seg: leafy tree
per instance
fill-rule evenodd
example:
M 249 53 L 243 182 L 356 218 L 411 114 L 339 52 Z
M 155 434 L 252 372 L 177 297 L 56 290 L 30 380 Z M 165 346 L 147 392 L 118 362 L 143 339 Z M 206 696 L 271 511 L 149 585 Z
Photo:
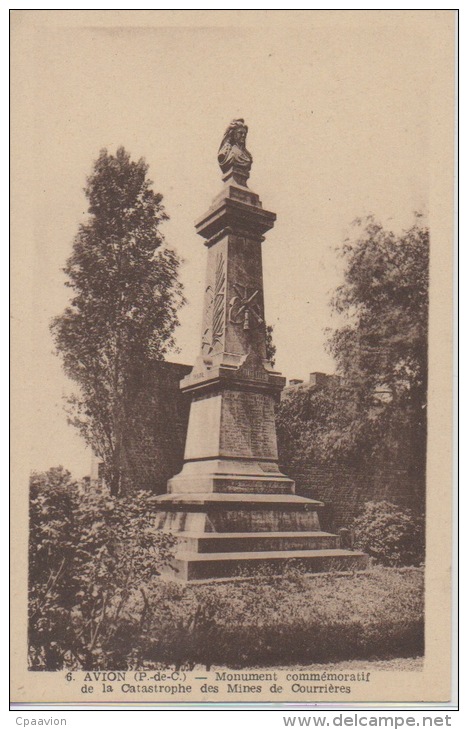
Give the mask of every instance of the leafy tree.
M 341 317 L 340 327 L 328 332 L 328 348 L 335 360 L 339 377 L 320 389 L 300 389 L 282 401 L 278 416 L 279 445 L 283 462 L 287 464 L 302 458 L 315 462 L 351 463 L 364 465 L 378 460 L 406 466 L 414 478 L 417 489 L 423 489 L 425 474 L 426 434 L 429 234 L 418 218 L 410 229 L 398 235 L 385 230 L 372 216 L 363 221 L 357 221 L 358 233 L 354 240 L 347 240 L 341 251 L 345 261 L 344 282 L 337 290 L 331 302 L 333 311 Z
M 165 245 L 159 224 L 168 218 L 162 203 L 162 196 L 151 189 L 152 182 L 147 177 L 148 166 L 143 159 L 133 163 L 124 148 L 119 148 L 115 156 L 105 150 L 101 152 L 85 189 L 89 204 L 89 220 L 81 226 L 75 238 L 72 254 L 66 264 L 67 285 L 73 290 L 73 298 L 63 314 L 52 321 L 51 329 L 57 349 L 62 356 L 66 373 L 79 385 L 79 394 L 69 399 L 70 422 L 75 425 L 104 464 L 105 477 L 113 495 L 120 492 L 122 478 L 122 454 L 128 410 L 132 401 L 135 373 L 151 361 L 162 359 L 174 344 L 173 333 L 178 323 L 177 312 L 184 300 L 178 280 L 179 260 L 175 252 Z
M 429 278 L 429 230 L 417 222 L 400 236 L 386 230 L 370 216 L 363 225 L 359 220 L 360 234 L 354 241 L 347 241 L 342 251 L 346 266 L 344 283 L 338 289 L 332 301 L 333 308 L 347 320 L 344 325 L 333 332 L 329 340 L 329 349 L 337 364 L 338 370 L 353 386 L 361 389 L 368 399 L 374 399 L 376 392 L 384 391 L 391 402 L 412 403 L 415 408 L 423 408 L 426 402 L 427 382 L 428 288 Z

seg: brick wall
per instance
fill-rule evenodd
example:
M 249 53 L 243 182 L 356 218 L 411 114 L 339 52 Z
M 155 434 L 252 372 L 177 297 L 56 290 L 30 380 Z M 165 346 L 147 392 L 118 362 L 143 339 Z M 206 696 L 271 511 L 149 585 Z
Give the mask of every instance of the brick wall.
M 335 530 L 343 526 L 347 526 L 360 510 L 366 501 L 387 501 L 422 511 L 421 481 L 410 475 L 407 469 L 400 469 L 390 465 L 377 464 L 371 469 L 364 470 L 358 467 L 353 467 L 326 465 L 303 465 L 293 469 L 284 467 L 287 474 L 296 481 L 296 494 L 320 500 L 325 503 L 322 513 L 321 525 L 324 529 Z
M 134 403 L 128 422 L 128 427 L 123 450 L 123 491 L 135 491 L 141 489 L 148 489 L 157 493 L 165 493 L 168 479 L 182 469 L 190 400 L 179 391 L 179 381 L 192 370 L 192 366 L 166 362 L 156 362 L 144 372 L 140 373 L 135 383 Z

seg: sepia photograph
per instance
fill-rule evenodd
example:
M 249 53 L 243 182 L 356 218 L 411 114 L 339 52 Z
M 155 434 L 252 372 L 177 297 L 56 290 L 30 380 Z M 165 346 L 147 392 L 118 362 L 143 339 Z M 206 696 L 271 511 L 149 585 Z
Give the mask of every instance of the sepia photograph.
M 12 10 L 12 431 L 13 589 L 12 702 L 264 703 L 447 702 L 452 701 L 452 318 L 454 235 L 454 131 L 456 10 L 298 11 Z

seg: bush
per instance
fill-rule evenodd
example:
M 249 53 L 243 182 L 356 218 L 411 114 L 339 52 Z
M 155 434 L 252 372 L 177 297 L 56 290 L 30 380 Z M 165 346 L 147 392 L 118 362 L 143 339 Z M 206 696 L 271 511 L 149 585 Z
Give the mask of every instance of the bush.
M 379 563 L 386 566 L 401 566 L 420 565 L 424 559 L 424 530 L 422 518 L 414 515 L 411 510 L 400 507 L 385 501 L 380 502 L 367 502 L 362 513 L 354 521 L 352 526 L 354 531 L 355 541 L 355 547 L 361 549 L 374 558 Z
M 58 670 L 66 667 L 88 669 L 100 668 L 104 664 L 117 668 L 127 665 L 136 637 L 141 631 L 147 616 L 145 586 L 171 558 L 175 538 L 153 529 L 152 495 L 144 492 L 122 498 L 112 498 L 106 493 L 91 492 L 72 480 L 69 472 L 59 467 L 42 474 L 33 474 L 30 483 L 29 602 L 29 663 L 31 669 Z M 141 611 L 129 613 L 126 609 L 138 591 L 143 601 Z

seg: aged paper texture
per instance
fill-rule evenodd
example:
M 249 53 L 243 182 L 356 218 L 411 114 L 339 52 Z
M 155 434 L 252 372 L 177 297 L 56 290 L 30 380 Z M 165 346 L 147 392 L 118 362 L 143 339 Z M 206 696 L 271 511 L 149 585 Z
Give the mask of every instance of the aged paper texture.
M 448 10 L 300 11 L 134 11 L 12 10 L 12 397 L 12 701 L 68 703 L 321 702 L 325 703 L 449 702 L 451 698 L 452 406 L 452 268 L 454 237 L 454 88 L 456 12 Z M 249 641 L 237 626 L 235 595 L 243 602 L 241 581 L 203 583 L 205 609 L 193 609 L 193 595 L 164 583 L 166 611 L 176 606 L 181 643 L 209 621 L 215 593 L 234 611 L 223 635 L 215 622 L 202 641 L 216 643 L 211 660 L 187 662 L 184 645 L 163 661 L 119 658 L 115 667 L 96 658 L 101 620 L 96 612 L 89 619 L 95 633 L 88 642 L 89 656 L 77 667 L 72 648 L 54 672 L 44 659 L 44 650 L 28 651 L 28 477 L 61 465 L 79 480 L 93 472 L 92 455 L 64 414 L 62 399 L 74 390 L 55 353 L 49 325 L 66 307 L 71 294 L 62 272 L 79 226 L 87 222 L 88 206 L 83 189 L 101 149 L 113 154 L 122 145 L 135 161 L 143 157 L 171 220 L 164 223 L 165 240 L 185 260 L 179 273 L 187 298 L 175 336 L 179 352 L 166 357 L 178 361 L 185 377 L 199 354 L 203 307 L 215 324 L 204 329 L 203 352 L 216 359 L 222 337 L 231 337 L 229 353 L 263 321 L 262 259 L 244 272 L 240 253 L 212 255 L 210 302 L 204 304 L 206 259 L 211 255 L 193 227 L 222 189 L 218 160 L 238 192 L 231 210 L 255 207 L 256 240 L 275 224 L 263 243 L 264 319 L 274 327 L 276 370 L 290 379 L 335 372 L 333 361 L 325 349 L 323 330 L 329 326 L 329 295 L 342 281 L 334 249 L 345 241 L 354 218 L 371 215 L 396 234 L 413 226 L 415 211 L 430 230 L 428 412 L 424 567 L 402 567 L 395 580 L 424 582 L 424 627 L 418 650 L 376 655 L 364 646 L 354 655 L 337 654 L 310 661 L 310 633 L 296 634 L 305 651 L 281 655 L 281 641 L 294 643 L 294 608 L 289 626 L 266 642 L 266 661 L 231 660 L 233 643 Z M 228 433 L 225 422 L 250 424 L 249 447 L 259 442 L 263 508 L 276 488 L 287 494 L 290 482 L 276 473 L 273 410 L 264 392 L 277 387 L 279 375 L 264 372 L 261 357 L 252 350 L 239 370 L 244 382 L 221 401 L 198 398 L 191 417 L 198 436 L 189 435 L 186 455 L 199 465 L 172 488 L 182 494 L 190 481 L 197 478 L 203 490 L 216 492 L 215 480 L 202 465 L 211 454 L 211 436 L 219 429 L 240 464 L 244 444 L 235 424 Z M 355 581 L 365 592 L 376 578 L 362 576 L 359 564 L 346 565 L 347 577 L 329 576 L 321 581 Z M 331 630 L 339 643 L 341 626 L 356 608 L 341 595 Z M 225 335 L 218 325 L 216 305 L 230 284 Z M 53 569 L 35 611 L 43 611 L 59 583 Z M 311 593 L 296 575 L 305 599 L 297 616 L 313 615 Z M 207 218 L 197 229 L 215 247 L 218 230 Z M 63 608 L 64 631 L 71 631 L 83 615 Z M 246 480 L 228 472 L 231 493 L 244 492 Z M 224 255 L 236 267 L 237 281 L 223 278 Z M 207 374 L 196 364 L 190 387 L 196 390 Z M 226 234 L 230 245 L 242 250 L 231 227 Z M 382 616 L 382 632 L 391 632 L 391 616 Z M 249 134 L 240 123 L 224 133 L 231 120 L 245 120 Z M 252 165 L 249 191 L 245 191 L 245 173 Z M 236 531 L 239 546 L 246 537 L 244 526 Z M 277 584 L 259 575 L 269 590 Z M 233 356 L 226 369 L 239 366 Z M 99 611 L 111 611 L 105 600 Z

